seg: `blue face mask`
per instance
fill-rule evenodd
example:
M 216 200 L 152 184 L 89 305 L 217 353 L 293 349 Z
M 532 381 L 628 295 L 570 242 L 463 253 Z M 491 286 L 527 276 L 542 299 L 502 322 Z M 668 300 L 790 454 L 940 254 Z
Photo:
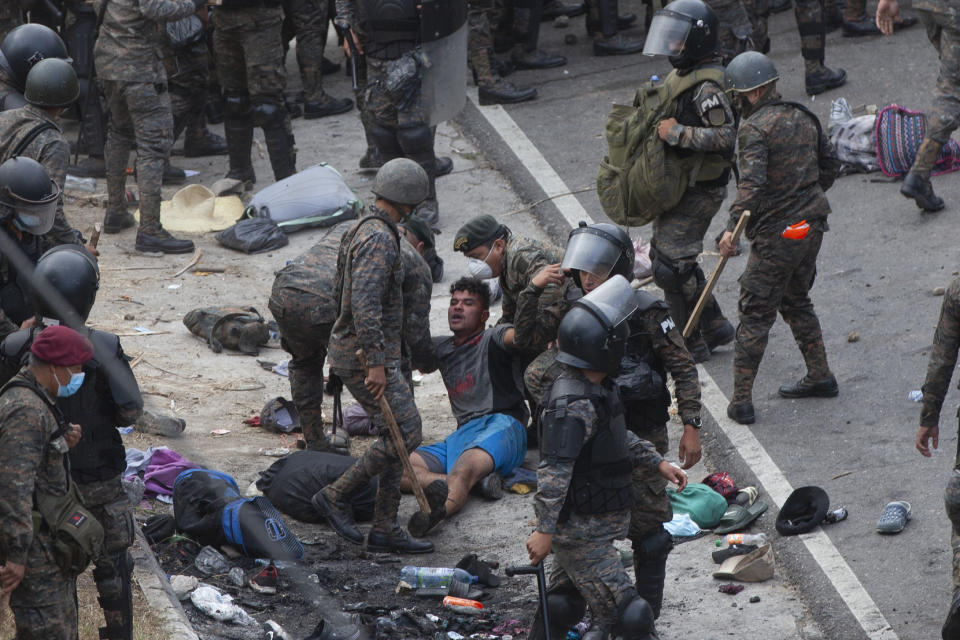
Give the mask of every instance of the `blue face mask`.
M 85 376 L 85 372 L 72 373 L 69 381 L 66 386 L 60 384 L 59 379 L 54 371 L 55 380 L 58 382 L 58 388 L 57 397 L 68 397 L 74 395 L 79 390 L 83 383 Z

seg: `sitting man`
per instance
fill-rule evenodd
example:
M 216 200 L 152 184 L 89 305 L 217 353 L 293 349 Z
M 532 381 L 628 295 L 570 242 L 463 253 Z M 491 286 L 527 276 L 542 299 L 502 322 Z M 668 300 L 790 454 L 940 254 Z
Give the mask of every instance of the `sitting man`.
M 452 411 L 459 427 L 443 441 L 415 449 L 410 458 L 420 484 L 425 486 L 438 479 L 445 480 L 449 488 L 446 504 L 447 516 L 462 508 L 472 487 L 479 483 L 482 495 L 492 499 L 501 498 L 503 489 L 502 477 L 524 462 L 527 444 L 525 426 L 528 416 L 520 381 L 513 362 L 514 330 L 508 323 L 485 329 L 489 315 L 489 288 L 478 278 L 465 277 L 453 282 L 447 320 L 453 336 L 435 339 L 436 362 L 448 391 Z M 401 488 L 410 491 L 410 483 L 405 477 Z

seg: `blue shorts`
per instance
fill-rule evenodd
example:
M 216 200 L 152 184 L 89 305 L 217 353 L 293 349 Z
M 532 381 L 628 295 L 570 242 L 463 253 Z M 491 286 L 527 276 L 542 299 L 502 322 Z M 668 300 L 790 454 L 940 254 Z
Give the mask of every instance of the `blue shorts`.
M 459 456 L 468 449 L 477 448 L 482 449 L 493 458 L 495 469 L 502 475 L 508 474 L 525 460 L 527 443 L 526 431 L 522 424 L 514 418 L 504 414 L 495 413 L 474 419 L 466 423 L 441 442 L 416 448 L 416 452 L 420 455 L 431 472 L 449 474 Z

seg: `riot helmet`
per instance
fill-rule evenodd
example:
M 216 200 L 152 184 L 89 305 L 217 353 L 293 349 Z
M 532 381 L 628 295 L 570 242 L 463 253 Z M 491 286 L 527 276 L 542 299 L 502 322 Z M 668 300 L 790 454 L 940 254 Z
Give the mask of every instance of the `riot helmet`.
M 0 164 L 0 221 L 11 221 L 16 228 L 23 232 L 35 235 L 43 235 L 52 228 L 60 195 L 60 189 L 40 163 L 27 157 L 15 156 Z
M 728 91 L 740 93 L 748 92 L 775 81 L 779 79 L 779 75 L 772 61 L 764 54 L 754 51 L 747 51 L 733 58 L 725 70 L 725 82 Z
M 53 247 L 42 255 L 36 264 L 35 275 L 44 280 L 62 295 L 83 321 L 87 319 L 94 303 L 99 285 L 100 272 L 97 262 L 91 254 L 82 246 L 74 244 L 65 244 Z M 65 313 L 40 295 L 35 289 L 31 289 L 30 296 L 33 307 L 39 316 L 66 322 Z
M 713 55 L 717 51 L 719 21 L 711 8 L 701 0 L 675 0 L 654 14 L 645 43 L 643 53 L 648 56 L 659 55 L 668 55 L 672 66 L 679 70 L 688 70 L 698 62 Z
M 61 58 L 70 61 L 66 46 L 57 33 L 48 27 L 35 23 L 28 23 L 16 27 L 9 32 L 0 43 L 0 52 L 5 60 L 3 65 L 10 74 L 17 89 L 23 92 L 28 72 L 35 64 L 44 59 L 51 58 Z
M 630 281 L 633 277 L 634 249 L 629 236 L 625 230 L 611 223 L 597 223 L 591 224 L 581 221 L 578 227 L 570 232 L 561 268 L 573 270 L 573 277 L 578 286 L 582 287 L 579 271 L 585 271 L 603 280 L 614 274 L 622 275 Z
M 393 203 L 415 206 L 424 201 L 429 195 L 429 179 L 424 169 L 417 163 L 407 158 L 396 158 L 385 163 L 377 172 L 372 190 L 375 195 Z
M 27 74 L 24 95 L 27 102 L 38 107 L 51 108 L 66 107 L 75 102 L 79 94 L 79 86 L 76 73 L 72 65 L 65 60 L 54 58 L 39 61 Z
M 557 361 L 574 367 L 611 374 L 616 372 L 624 355 L 626 343 L 629 336 L 629 328 L 626 321 L 638 306 L 636 295 L 626 278 L 620 275 L 615 275 L 590 293 L 576 301 L 561 322 L 558 333 L 558 348 Z

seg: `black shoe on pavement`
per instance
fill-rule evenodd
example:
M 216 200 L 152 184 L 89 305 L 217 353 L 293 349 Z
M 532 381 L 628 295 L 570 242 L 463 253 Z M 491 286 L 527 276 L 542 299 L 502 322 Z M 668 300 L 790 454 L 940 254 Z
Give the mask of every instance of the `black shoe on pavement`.
M 816 95 L 826 91 L 843 85 L 846 80 L 846 72 L 842 69 L 833 70 L 823 66 L 820 69 L 812 74 L 808 74 L 805 79 L 806 93 L 809 95 Z
M 584 14 L 586 10 L 583 3 L 569 4 L 564 3 L 560 0 L 552 0 L 544 4 L 541 15 L 541 22 L 547 21 L 551 21 L 562 15 L 571 18 Z
M 849 21 L 844 19 L 842 26 L 842 35 L 845 37 L 858 37 L 876 35 L 882 34 L 876 25 L 875 20 L 865 14 L 856 20 Z
M 779 396 L 786 398 L 795 398 L 818 397 L 828 398 L 837 396 L 839 392 L 838 384 L 835 376 L 831 376 L 823 380 L 817 381 L 809 380 L 806 376 L 796 383 L 788 385 L 784 385 L 779 388 Z
M 311 502 L 314 507 L 338 535 L 351 543 L 359 545 L 363 544 L 364 538 L 362 533 L 357 529 L 346 505 L 341 502 L 335 502 L 327 499 L 322 490 L 312 496 Z
M 642 52 L 644 47 L 644 41 L 639 39 L 629 38 L 619 34 L 606 38 L 599 37 L 593 40 L 593 52 L 595 56 L 629 55 Z
M 691 355 L 695 363 L 702 363 L 710 360 L 710 350 L 705 341 L 701 338 L 688 338 L 686 341 L 687 350 Z
M 305 102 L 303 106 L 303 117 L 307 120 L 315 119 L 347 112 L 353 108 L 353 100 L 349 98 L 338 99 L 331 96 L 327 96 L 328 100 L 315 102 Z
M 727 408 L 727 416 L 736 422 L 743 425 L 753 424 L 755 421 L 755 412 L 752 402 L 738 403 L 731 402 Z
M 187 178 L 185 171 L 178 167 L 171 165 L 169 162 L 165 164 L 163 175 L 162 184 L 167 185 L 177 185 L 185 183 Z
M 321 65 L 321 73 L 324 75 L 329 75 L 335 73 L 341 69 L 341 64 L 333 61 L 324 56 L 323 55 Z
M 629 13 L 617 14 L 617 26 L 618 30 L 625 30 L 629 28 L 636 22 L 637 18 L 636 14 L 627 12 Z
M 736 331 L 732 324 L 725 318 L 720 316 L 711 328 L 705 329 L 701 329 L 703 338 L 708 348 L 712 351 L 721 346 L 728 344 L 733 341 Z
M 901 194 L 908 198 L 914 199 L 918 207 L 927 212 L 935 212 L 944 208 L 945 204 L 942 198 L 938 197 L 934 192 L 929 177 L 924 177 L 916 173 L 909 172 L 905 178 L 900 189 Z
M 506 104 L 518 103 L 534 99 L 537 95 L 537 90 L 531 87 L 519 88 L 508 82 L 499 79 L 491 85 L 482 85 L 478 87 L 479 105 Z
M 563 56 L 550 54 L 538 49 L 531 51 L 515 51 L 511 54 L 511 58 L 517 69 L 543 69 L 563 66 L 567 63 L 567 59 Z
M 133 215 L 126 211 L 116 213 L 107 213 L 104 218 L 103 225 L 103 232 L 109 234 L 119 233 L 124 230 L 135 226 L 137 222 Z
M 441 177 L 449 174 L 452 172 L 454 164 L 451 158 L 446 156 L 439 156 L 436 160 L 436 173 L 435 177 Z
M 227 144 L 225 138 L 215 133 L 204 127 L 202 135 L 189 136 L 185 137 L 183 153 L 185 157 L 198 157 L 227 155 L 228 151 Z
M 105 161 L 103 157 L 98 157 L 88 156 L 74 165 L 69 165 L 67 172 L 72 175 L 81 177 L 106 178 L 105 165 Z
M 378 170 L 384 163 L 382 157 L 379 151 L 376 147 L 370 146 L 362 158 L 360 159 L 358 164 L 360 169 L 367 170 Z
M 367 538 L 367 550 L 373 552 L 411 554 L 418 554 L 431 553 L 435 550 L 432 542 L 414 539 L 396 523 L 391 532 L 387 533 L 371 530 Z
M 149 231 L 139 230 L 136 237 L 135 250 L 148 253 L 154 253 L 179 254 L 192 252 L 195 247 L 193 242 L 189 240 L 175 238 L 167 231 L 161 227 L 161 228 Z

